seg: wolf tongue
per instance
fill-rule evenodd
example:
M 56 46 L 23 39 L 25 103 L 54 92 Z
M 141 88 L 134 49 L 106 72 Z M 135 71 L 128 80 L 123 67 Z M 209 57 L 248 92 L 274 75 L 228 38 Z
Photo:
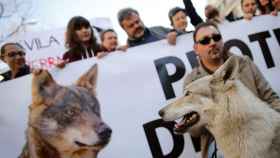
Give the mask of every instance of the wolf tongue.
M 182 128 L 180 127 L 184 126 L 185 122 L 185 119 L 182 119 L 180 122 L 175 124 L 175 128 Z

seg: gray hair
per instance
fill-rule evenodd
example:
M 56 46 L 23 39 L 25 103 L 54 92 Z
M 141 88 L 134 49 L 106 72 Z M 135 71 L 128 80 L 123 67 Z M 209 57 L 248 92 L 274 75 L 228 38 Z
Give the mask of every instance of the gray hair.
M 139 16 L 139 15 L 138 11 L 132 8 L 124 8 L 120 10 L 119 11 L 117 15 L 118 17 L 117 16 L 119 24 L 121 25 L 121 22 L 125 19 L 126 19 L 132 15 L 133 14 L 135 14 Z

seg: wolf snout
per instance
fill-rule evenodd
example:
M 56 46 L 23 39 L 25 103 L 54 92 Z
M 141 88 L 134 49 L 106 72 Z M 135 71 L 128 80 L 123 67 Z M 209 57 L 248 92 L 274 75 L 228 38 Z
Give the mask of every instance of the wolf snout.
M 98 134 L 101 140 L 106 140 L 110 138 L 112 133 L 112 130 L 109 128 L 105 128 L 98 133 Z
M 97 133 L 100 139 L 103 140 L 107 140 L 111 137 L 112 131 L 112 130 L 109 126 L 102 122 L 99 124 L 99 127 L 97 127 Z

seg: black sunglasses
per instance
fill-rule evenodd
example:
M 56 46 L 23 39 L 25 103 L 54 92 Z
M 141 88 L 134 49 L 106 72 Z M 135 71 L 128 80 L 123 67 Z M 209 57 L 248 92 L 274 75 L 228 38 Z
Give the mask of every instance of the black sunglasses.
M 212 37 L 210 36 L 206 36 L 200 40 L 199 40 L 195 43 L 199 43 L 203 45 L 207 45 L 210 44 L 212 38 L 214 40 L 214 42 L 216 42 L 220 41 L 222 37 L 221 34 L 212 34 Z
M 21 56 L 25 56 L 26 53 L 22 51 L 18 51 L 16 52 L 9 52 L 7 55 L 8 57 L 13 58 L 17 56 L 17 55 Z

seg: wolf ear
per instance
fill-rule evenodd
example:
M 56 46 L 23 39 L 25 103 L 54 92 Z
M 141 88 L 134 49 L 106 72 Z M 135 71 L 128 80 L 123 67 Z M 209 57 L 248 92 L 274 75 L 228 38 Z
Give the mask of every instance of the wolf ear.
M 226 62 L 217 70 L 216 71 L 213 75 L 215 80 L 221 81 L 222 79 L 224 82 L 224 83 L 229 80 L 232 80 L 238 77 L 239 68 L 239 64 L 238 59 L 234 56 L 230 56 L 232 57 L 228 58 Z
M 60 88 L 60 87 L 55 81 L 47 70 L 38 69 L 32 71 L 33 76 L 32 81 L 32 104 L 35 105 L 40 105 L 44 103 L 46 105 L 51 105 L 54 95 L 58 88 Z
M 76 84 L 78 86 L 83 87 L 91 91 L 95 96 L 96 94 L 96 90 L 97 80 L 97 76 L 98 70 L 97 72 L 98 68 L 96 63 L 95 65 L 94 65 L 83 75 L 79 78 Z

